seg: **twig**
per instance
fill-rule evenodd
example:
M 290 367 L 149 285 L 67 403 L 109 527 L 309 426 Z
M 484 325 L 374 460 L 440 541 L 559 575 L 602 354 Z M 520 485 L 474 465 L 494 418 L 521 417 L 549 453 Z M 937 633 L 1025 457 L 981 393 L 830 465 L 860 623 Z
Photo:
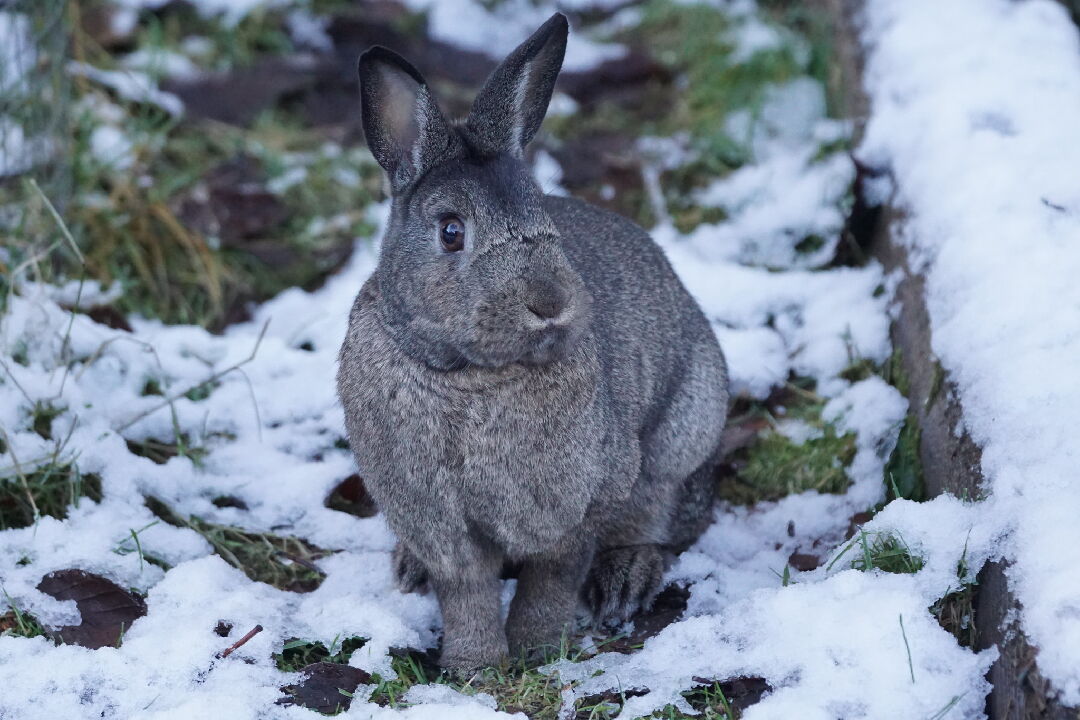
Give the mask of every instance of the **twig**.
M 262 625 L 257 625 L 232 645 L 216 655 L 217 658 L 222 659 L 226 658 L 233 652 L 246 643 L 263 630 Z
M 236 363 L 181 391 L 168 396 L 160 403 L 138 414 L 130 420 L 117 428 L 116 432 L 121 432 L 142 419 L 171 404 L 188 393 L 199 388 L 212 383 L 231 372 L 240 368 L 254 360 L 269 324 L 269 318 L 263 325 L 250 355 L 246 358 Z

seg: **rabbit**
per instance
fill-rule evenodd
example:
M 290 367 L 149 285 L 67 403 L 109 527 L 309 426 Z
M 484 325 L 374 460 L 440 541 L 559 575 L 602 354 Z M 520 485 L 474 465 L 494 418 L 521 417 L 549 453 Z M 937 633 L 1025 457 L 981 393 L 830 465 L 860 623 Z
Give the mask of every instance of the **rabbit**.
M 402 57 L 380 46 L 365 51 L 358 62 L 363 129 L 372 154 L 386 172 L 392 203 L 376 269 L 355 297 L 336 377 L 351 449 L 374 499 L 397 538 L 393 569 L 401 591 L 433 587 L 443 617 L 440 665 L 465 673 L 525 653 L 531 657 L 558 647 L 584 602 L 598 625 L 621 624 L 654 600 L 671 557 L 691 545 L 712 519 L 716 467 L 729 398 L 726 362 L 708 321 L 647 232 L 625 218 L 574 199 L 543 194 L 531 175 L 523 152 L 543 121 L 563 59 L 568 35 L 568 20 L 558 12 L 494 69 L 463 122 L 447 121 L 419 72 Z M 502 622 L 500 573 L 507 562 L 521 567 L 507 619 Z

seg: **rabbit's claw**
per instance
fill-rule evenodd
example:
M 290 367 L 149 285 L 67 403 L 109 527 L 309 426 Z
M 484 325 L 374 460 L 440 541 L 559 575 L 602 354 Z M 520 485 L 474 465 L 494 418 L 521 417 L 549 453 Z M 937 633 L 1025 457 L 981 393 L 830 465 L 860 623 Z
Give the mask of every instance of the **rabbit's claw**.
M 593 615 L 593 623 L 599 627 L 611 627 L 623 624 L 639 611 L 649 609 L 661 587 L 664 570 L 664 555 L 657 545 L 649 544 L 606 549 L 597 554 L 583 589 L 585 599 Z

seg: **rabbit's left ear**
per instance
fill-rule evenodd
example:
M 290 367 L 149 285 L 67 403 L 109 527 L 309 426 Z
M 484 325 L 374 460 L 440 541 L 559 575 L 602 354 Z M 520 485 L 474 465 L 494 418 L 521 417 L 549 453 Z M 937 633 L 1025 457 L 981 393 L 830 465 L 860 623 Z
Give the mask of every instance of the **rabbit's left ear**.
M 449 126 L 419 72 L 399 55 L 383 47 L 375 46 L 361 55 L 357 66 L 360 83 L 363 127 L 369 149 L 388 175 L 394 193 L 398 192 L 447 155 L 451 141 Z
M 466 122 L 467 126 L 486 152 L 494 154 L 504 152 L 516 157 L 522 157 L 524 148 L 537 132 L 546 113 L 564 57 L 568 33 L 568 21 L 562 13 L 556 13 L 529 38 L 512 52 L 493 72 L 475 100 Z

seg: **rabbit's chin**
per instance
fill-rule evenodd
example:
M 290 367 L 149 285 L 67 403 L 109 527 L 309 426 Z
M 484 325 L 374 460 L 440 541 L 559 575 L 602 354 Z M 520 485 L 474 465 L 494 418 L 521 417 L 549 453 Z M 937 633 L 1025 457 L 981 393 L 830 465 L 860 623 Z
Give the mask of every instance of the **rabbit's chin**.
M 549 323 L 530 328 L 521 336 L 512 340 L 508 338 L 487 342 L 475 341 L 460 349 L 461 355 L 469 365 L 490 368 L 497 368 L 517 364 L 529 366 L 539 366 L 557 362 L 572 354 L 581 338 L 583 327 L 577 323 Z

